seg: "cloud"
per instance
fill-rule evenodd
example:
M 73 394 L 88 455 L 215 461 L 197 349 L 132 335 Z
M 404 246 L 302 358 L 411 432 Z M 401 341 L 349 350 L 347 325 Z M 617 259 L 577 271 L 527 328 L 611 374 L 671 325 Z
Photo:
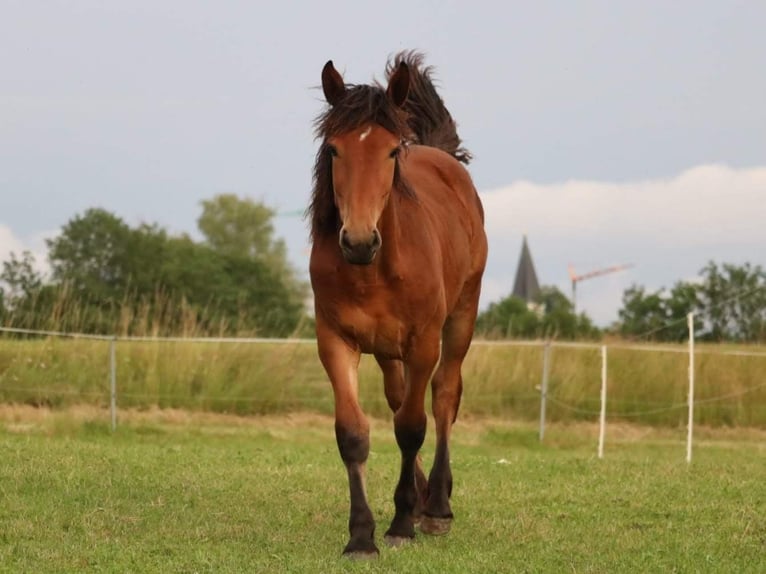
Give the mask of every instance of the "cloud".
M 632 270 L 591 280 L 578 286 L 578 306 L 602 324 L 616 320 L 623 290 L 633 282 L 655 289 L 672 286 L 676 281 L 692 279 L 708 261 L 766 264 L 766 167 L 740 169 L 719 165 L 703 165 L 687 170 L 672 178 L 630 182 L 570 181 L 546 185 L 522 181 L 481 194 L 486 213 L 486 227 L 490 242 L 490 258 L 486 274 L 482 305 L 507 295 L 511 289 L 523 234 L 527 234 L 541 283 L 555 285 L 570 294 L 567 265 L 572 264 L 578 273 L 622 263 L 635 264 Z

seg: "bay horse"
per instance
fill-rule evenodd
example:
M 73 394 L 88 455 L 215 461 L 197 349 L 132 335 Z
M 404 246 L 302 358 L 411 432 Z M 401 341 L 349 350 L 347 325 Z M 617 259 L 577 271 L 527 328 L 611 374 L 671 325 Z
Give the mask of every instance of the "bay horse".
M 354 557 L 376 556 L 379 552 L 374 539 L 375 523 L 365 495 L 365 466 L 369 451 L 369 423 L 358 401 L 358 368 L 361 353 L 373 354 L 383 373 L 385 397 L 393 413 L 395 438 L 401 452 L 401 471 L 394 495 L 395 513 L 384 540 L 394 546 L 413 539 L 417 520 L 424 534 L 447 533 L 453 517 L 450 504 L 452 485 L 449 451 L 450 430 L 456 419 L 462 392 L 461 366 L 472 339 L 487 251 L 483 207 L 465 165 L 471 158 L 457 134 L 456 125 L 438 93 L 421 54 L 403 51 L 386 64 L 387 86 L 346 84 L 330 59 L 322 70 L 322 88 L 328 106 L 315 121 L 316 136 L 321 142 L 314 167 L 312 200 L 307 211 L 311 226 L 310 278 L 314 294 L 318 354 L 333 387 L 335 407 L 335 434 L 342 461 L 346 465 L 350 494 L 349 540 L 343 554 Z M 430 379 L 437 450 L 427 481 L 418 455 L 428 427 L 424 401 Z

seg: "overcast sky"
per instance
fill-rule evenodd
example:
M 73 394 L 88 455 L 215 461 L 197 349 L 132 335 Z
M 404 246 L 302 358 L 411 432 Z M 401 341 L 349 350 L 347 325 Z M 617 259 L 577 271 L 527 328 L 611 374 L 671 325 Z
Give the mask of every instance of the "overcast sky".
M 486 276 L 483 305 L 510 292 L 523 233 L 527 233 L 540 281 L 568 290 L 567 263 L 580 272 L 620 263 L 636 264 L 630 271 L 582 283 L 577 304 L 603 325 L 617 318 L 622 291 L 633 282 L 656 288 L 694 277 L 706 261 L 766 263 L 766 2 L 423 2 L 392 0 L 382 3 L 344 2 L 163 2 L 47 2 L 0 0 L 0 258 L 25 248 L 44 253 L 42 237 L 53 235 L 68 219 L 92 206 L 107 208 L 131 223 L 157 222 L 176 232 L 195 232 L 201 200 L 225 191 L 255 198 L 287 213 L 305 208 L 315 150 L 311 122 L 322 106 L 319 78 L 322 66 L 330 57 L 352 83 L 381 77 L 387 56 L 403 48 L 420 48 L 437 71 L 443 95 L 475 160 L 470 170 L 487 206 L 491 256 Z M 306 273 L 307 225 L 297 216 L 279 216 L 277 230 L 287 241 L 294 264 Z

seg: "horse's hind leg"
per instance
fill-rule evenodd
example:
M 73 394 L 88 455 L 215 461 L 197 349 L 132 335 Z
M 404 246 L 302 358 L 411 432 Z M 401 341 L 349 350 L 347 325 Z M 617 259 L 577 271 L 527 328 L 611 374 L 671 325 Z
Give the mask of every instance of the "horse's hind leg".
M 405 391 L 404 368 L 403 361 L 396 359 L 389 359 L 376 355 L 375 357 L 383 374 L 385 395 L 389 406 L 392 412 L 396 413 L 402 403 Z M 421 458 L 419 453 L 415 461 L 415 482 L 417 497 L 410 521 L 415 525 L 419 523 L 423 508 L 427 489 L 427 480 L 423 471 Z M 392 525 L 386 535 L 386 541 L 391 545 L 400 545 L 414 535 L 414 528 Z
M 404 364 L 404 391 L 394 417 L 394 427 L 396 439 L 401 453 L 401 471 L 394 495 L 395 514 L 386 535 L 390 542 L 400 542 L 413 538 L 415 534 L 413 515 L 418 503 L 418 491 L 416 485 L 416 471 L 419 450 L 425 438 L 427 419 L 424 407 L 424 398 L 428 382 L 439 357 L 439 333 L 437 331 L 427 334 L 422 334 L 417 345 L 410 349 Z
M 462 391 L 461 367 L 471 342 L 478 305 L 478 283 L 475 289 L 465 289 L 456 308 L 447 320 L 442 332 L 442 353 L 440 362 L 432 381 L 432 408 L 435 421 L 436 439 L 436 451 L 428 482 L 428 495 L 420 527 L 422 531 L 428 534 L 444 534 L 449 531 L 453 515 L 450 504 L 450 498 L 452 490 L 452 477 L 450 465 L 449 442 L 452 425 L 457 417 Z
M 359 351 L 351 348 L 340 338 L 330 331 L 325 329 L 318 314 L 317 319 L 317 338 L 320 359 L 332 383 L 335 401 L 335 432 L 340 455 L 346 467 L 349 481 L 350 499 L 349 527 L 350 539 L 343 552 L 348 557 L 374 557 L 379 553 L 374 540 L 375 522 L 366 498 L 365 481 L 365 466 L 369 453 L 369 424 L 358 403 L 358 389 L 357 372 L 360 356 Z

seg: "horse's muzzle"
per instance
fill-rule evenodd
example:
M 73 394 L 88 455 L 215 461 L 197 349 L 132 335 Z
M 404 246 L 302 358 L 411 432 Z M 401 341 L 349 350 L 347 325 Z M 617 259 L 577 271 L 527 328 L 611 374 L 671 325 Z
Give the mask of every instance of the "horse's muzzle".
M 381 236 L 377 229 L 374 229 L 370 237 L 362 241 L 353 241 L 344 227 L 340 233 L 339 242 L 343 256 L 347 262 L 356 265 L 369 265 L 373 260 L 382 243 Z

